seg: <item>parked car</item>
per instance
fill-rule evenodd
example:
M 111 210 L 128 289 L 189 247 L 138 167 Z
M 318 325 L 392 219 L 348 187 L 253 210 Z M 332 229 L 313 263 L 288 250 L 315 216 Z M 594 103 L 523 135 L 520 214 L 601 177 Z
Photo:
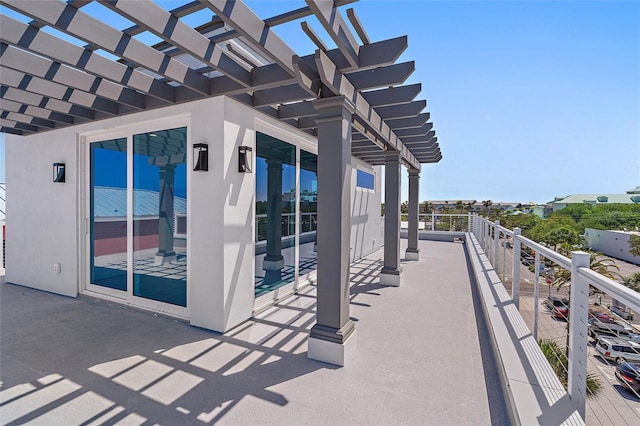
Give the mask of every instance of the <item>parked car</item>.
M 532 256 L 528 254 L 521 254 L 521 261 L 523 265 L 528 266 L 533 265 L 535 261 L 535 258 Z
M 567 306 L 554 306 L 551 312 L 551 314 L 554 318 L 568 320 L 569 316 L 569 307 Z
M 598 311 L 589 311 L 589 320 L 593 320 L 591 319 L 597 320 L 604 323 L 616 323 L 616 320 L 610 315 L 606 313 Z
M 596 350 L 602 358 L 608 361 L 614 361 L 619 365 L 626 361 L 638 363 L 640 362 L 640 344 L 627 340 L 616 338 L 602 337 L 597 340 L 596 346 Z
M 637 397 L 640 392 L 640 365 L 628 362 L 624 362 L 615 368 L 615 376 L 619 383 L 625 388 L 633 392 Z
M 626 320 L 633 320 L 634 316 L 633 312 L 628 308 L 623 306 L 618 305 L 610 307 L 612 308 L 609 309 L 615 314 Z
M 551 315 L 555 318 L 560 319 L 568 319 L 569 315 L 569 303 L 568 299 L 564 298 L 562 299 L 558 297 L 554 296 L 550 296 L 542 303 L 551 311 Z
M 603 322 L 596 319 L 590 319 L 588 322 L 588 335 L 596 339 L 600 337 L 611 337 L 618 338 L 626 340 L 630 340 L 634 337 L 630 331 L 623 326 L 617 323 L 613 323 Z
M 560 298 L 556 296 L 549 296 L 548 298 L 543 301 L 543 303 L 549 310 L 553 310 L 554 307 L 561 307 L 563 306 L 568 307 L 569 303 L 569 300 L 565 298 Z

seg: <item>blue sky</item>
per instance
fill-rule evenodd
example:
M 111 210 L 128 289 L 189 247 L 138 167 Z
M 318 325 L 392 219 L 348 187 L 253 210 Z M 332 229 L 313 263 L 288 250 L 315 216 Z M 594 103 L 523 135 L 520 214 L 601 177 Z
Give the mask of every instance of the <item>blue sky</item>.
M 437 164 L 423 165 L 420 199 L 468 199 L 502 201 L 545 202 L 557 195 L 581 193 L 621 193 L 640 184 L 640 1 L 401 1 L 363 0 L 347 7 L 354 7 L 371 40 L 376 41 L 407 34 L 410 46 L 399 61 L 416 60 L 416 70 L 406 83 L 422 82 L 424 88 L 419 98 L 426 98 L 444 158 Z M 277 27 L 276 31 L 300 54 L 310 54 L 316 47 L 303 35 L 298 22 Z M 263 18 L 303 6 L 301 1 L 259 1 L 247 2 Z M 310 21 L 316 32 L 324 34 L 317 22 Z M 407 200 L 405 174 L 402 200 Z M 0 181 L 4 172 L 3 160 L 0 164 Z M 170 2 L 160 1 L 161 5 L 170 9 Z M 4 157 L 0 137 L 0 161 Z
M 640 184 L 640 1 L 397 1 L 363 0 L 353 5 L 371 40 L 376 41 L 407 34 L 410 46 L 399 61 L 416 60 L 416 70 L 406 83 L 422 82 L 424 88 L 419 98 L 426 98 L 444 158 L 437 164 L 422 165 L 420 199 L 466 199 L 529 202 L 547 202 L 555 196 L 579 193 L 621 193 Z M 299 52 L 311 52 L 315 47 L 293 27 L 277 28 L 277 32 Z M 263 18 L 274 7 L 273 2 L 255 1 L 251 5 Z M 407 173 L 403 173 L 403 200 L 407 199 Z M 293 2 L 275 2 L 285 8 Z M 322 34 L 322 29 L 316 25 L 315 31 Z

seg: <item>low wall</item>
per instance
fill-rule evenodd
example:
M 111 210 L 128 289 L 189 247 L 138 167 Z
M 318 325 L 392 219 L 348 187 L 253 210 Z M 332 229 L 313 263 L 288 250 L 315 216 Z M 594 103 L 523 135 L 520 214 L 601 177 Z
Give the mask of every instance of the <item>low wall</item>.
M 553 371 L 515 305 L 474 235 L 468 232 L 464 237 L 466 250 L 473 270 L 475 281 L 482 298 L 482 307 L 490 332 L 490 336 L 497 359 L 496 364 L 500 373 L 507 407 L 513 424 L 528 425 L 538 424 L 543 425 L 585 425 L 583 421 L 566 391 Z
M 443 241 L 452 242 L 458 239 L 464 239 L 466 234 L 465 232 L 451 231 L 419 231 L 419 240 Z M 402 238 L 407 238 L 408 234 L 408 230 L 401 230 L 400 234 Z

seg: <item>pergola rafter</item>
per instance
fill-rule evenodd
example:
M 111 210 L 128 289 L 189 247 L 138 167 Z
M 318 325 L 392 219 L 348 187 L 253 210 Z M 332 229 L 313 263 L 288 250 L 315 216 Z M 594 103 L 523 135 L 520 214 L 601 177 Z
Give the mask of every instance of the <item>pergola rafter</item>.
M 356 107 L 352 120 L 352 154 L 375 165 L 385 164 L 385 152 L 398 150 L 406 167 L 419 170 L 420 163 L 438 162 L 441 156 L 425 100 L 417 99 L 422 84 L 403 84 L 415 69 L 414 61 L 396 63 L 408 46 L 408 37 L 402 36 L 380 41 L 372 41 L 354 10 L 349 8 L 346 19 L 338 8 L 356 0 L 306 0 L 300 8 L 262 19 L 240 0 L 193 0 L 168 10 L 151 0 L 66 0 L 36 1 L 0 0 L 0 4 L 32 20 L 28 24 L 6 15 L 0 15 L 0 69 L 2 73 L 0 92 L 0 114 L 3 132 L 26 135 L 90 121 L 221 95 L 229 96 L 278 120 L 312 135 L 317 135 L 317 112 L 312 101 L 323 97 L 346 96 Z M 275 26 L 300 21 L 307 35 L 321 48 L 311 54 L 299 55 L 273 31 Z M 120 15 L 132 24 L 121 31 L 83 9 L 94 1 Z M 194 28 L 185 24 L 183 18 L 204 10 L 211 11 L 212 19 Z M 146 45 L 137 38 L 146 31 L 163 40 L 153 45 Z M 47 26 L 71 36 L 64 40 L 46 31 Z M 316 31 L 325 31 L 329 38 L 324 40 Z

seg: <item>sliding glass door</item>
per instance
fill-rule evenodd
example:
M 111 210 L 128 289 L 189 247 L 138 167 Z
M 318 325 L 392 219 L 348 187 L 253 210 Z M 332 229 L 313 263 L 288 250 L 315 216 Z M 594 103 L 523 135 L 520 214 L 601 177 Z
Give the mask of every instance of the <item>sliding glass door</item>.
M 89 257 L 87 290 L 122 299 L 133 304 L 183 315 L 187 301 L 187 127 L 180 127 L 141 133 L 129 133 L 116 138 L 88 142 L 88 247 Z
M 316 243 L 317 197 L 317 156 L 288 143 L 262 133 L 256 132 L 256 226 L 255 249 L 255 295 L 258 297 L 291 283 L 315 270 L 317 266 Z

